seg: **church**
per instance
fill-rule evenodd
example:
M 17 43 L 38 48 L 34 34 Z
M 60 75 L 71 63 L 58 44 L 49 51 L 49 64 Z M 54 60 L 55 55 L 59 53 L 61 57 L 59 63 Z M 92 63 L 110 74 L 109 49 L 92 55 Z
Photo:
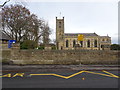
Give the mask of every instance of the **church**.
M 73 50 L 77 49 L 88 50 L 110 50 L 111 41 L 111 37 L 107 36 L 109 35 L 105 36 L 101 36 L 95 33 L 64 33 L 64 17 L 60 19 L 56 17 L 56 42 L 57 50 Z

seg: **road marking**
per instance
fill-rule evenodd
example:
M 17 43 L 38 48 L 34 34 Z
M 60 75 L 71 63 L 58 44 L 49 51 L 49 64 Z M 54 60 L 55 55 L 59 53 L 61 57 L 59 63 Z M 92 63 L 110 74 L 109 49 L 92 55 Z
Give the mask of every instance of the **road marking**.
M 44 75 L 48 75 L 60 77 L 66 79 L 68 79 L 75 76 L 84 72 L 87 73 L 95 74 L 109 77 L 119 78 L 120 77 L 106 71 L 102 71 L 107 73 L 108 74 L 99 73 L 88 71 L 80 71 L 80 72 L 73 74 L 69 76 L 65 76 L 57 74 L 30 74 L 30 76 L 42 75 L 40 76 Z
M 51 75 L 59 77 L 66 79 L 68 79 L 75 76 L 84 72 L 85 71 L 80 71 L 80 72 L 73 74 L 69 76 L 65 76 L 57 74 L 30 74 L 30 76 L 43 75 Z
M 104 70 L 102 71 L 108 74 L 109 74 L 114 77 L 119 78 L 119 76 L 113 74 Z
M 80 71 L 80 72 L 73 74 L 67 77 L 67 79 L 75 76 L 84 72 L 85 71 Z
M 106 73 L 108 74 L 99 73 L 88 71 L 84 71 L 88 73 L 96 74 L 104 76 L 111 77 L 119 78 L 119 76 L 113 75 Z
M 13 77 L 19 76 L 22 77 L 24 76 L 24 73 L 16 73 Z
M 0 76 L 0 78 L 3 77 L 16 77 L 17 76 L 24 77 L 24 73 L 16 73 L 16 74 L 12 76 L 12 74 L 10 73 L 8 74 L 6 74 L 2 76 Z
M 84 73 L 88 73 L 100 75 L 110 77 L 119 78 L 119 76 L 113 74 L 104 70 L 102 72 L 107 73 L 108 74 L 99 73 L 88 71 L 80 71 L 71 75 L 67 76 L 65 76 L 58 74 L 51 73 L 45 74 L 29 74 L 29 76 L 56 76 L 61 78 L 68 79 L 80 74 Z M 16 76 L 24 77 L 24 73 L 17 73 L 12 76 L 9 72 L 9 74 L 4 74 L 6 75 L 0 76 L 1 77 L 18 77 Z M 85 78 L 82 78 L 82 80 L 85 80 Z
M 9 74 L 4 74 L 6 75 L 0 76 L 1 77 L 11 77 L 11 76 L 10 72 Z
M 85 78 L 82 78 L 82 80 L 85 80 Z
M 67 79 L 67 77 L 62 75 L 56 74 L 52 74 L 54 73 L 50 74 L 30 74 L 30 76 L 40 76 L 38 75 L 43 76 L 47 75 L 50 76 L 48 75 L 52 76 L 51 75 L 54 76 L 55 76 Z

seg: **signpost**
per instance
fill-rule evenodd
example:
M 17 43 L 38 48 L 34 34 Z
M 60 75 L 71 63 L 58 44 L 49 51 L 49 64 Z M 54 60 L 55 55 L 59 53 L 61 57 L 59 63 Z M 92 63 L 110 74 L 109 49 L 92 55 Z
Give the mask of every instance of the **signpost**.
M 8 48 L 11 48 L 13 43 L 16 43 L 16 40 L 9 40 L 8 43 Z
M 78 36 L 78 41 L 83 41 L 84 35 L 80 34 Z

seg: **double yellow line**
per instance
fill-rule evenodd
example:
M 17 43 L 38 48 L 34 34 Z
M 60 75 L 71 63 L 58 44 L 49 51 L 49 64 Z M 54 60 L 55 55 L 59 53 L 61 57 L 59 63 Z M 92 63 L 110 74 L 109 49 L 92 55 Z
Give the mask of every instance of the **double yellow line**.
M 52 73 L 46 74 L 29 74 L 29 76 L 56 76 L 61 78 L 68 79 L 80 74 L 84 73 L 88 73 L 100 75 L 110 77 L 119 78 L 119 76 L 113 74 L 104 70 L 101 72 L 105 72 L 103 73 L 99 73 L 83 70 L 85 71 L 80 71 L 71 75 L 67 76 L 65 76 L 57 74 Z M 14 75 L 12 76 L 10 73 L 2 76 L 1 74 L 0 77 L 18 77 L 16 76 L 24 77 L 25 74 L 23 73 L 17 73 Z
M 99 73 L 88 71 L 81 71 L 76 73 L 69 76 L 65 76 L 57 74 L 52 74 L 54 73 L 48 74 L 30 74 L 30 76 L 40 76 L 38 75 L 42 76 L 46 76 L 44 75 L 49 76 L 56 76 L 61 78 L 68 79 L 77 75 L 85 72 L 86 73 L 88 73 L 100 75 L 110 77 L 119 78 L 119 76 L 113 74 L 104 70 L 103 71 L 104 73 L 108 73 L 107 74 Z

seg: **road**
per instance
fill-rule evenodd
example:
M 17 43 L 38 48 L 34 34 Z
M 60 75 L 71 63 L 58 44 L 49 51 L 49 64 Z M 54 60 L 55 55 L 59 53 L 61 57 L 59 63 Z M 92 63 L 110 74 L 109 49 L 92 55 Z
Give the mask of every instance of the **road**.
M 98 71 L 90 71 L 68 70 L 56 70 L 54 71 L 50 71 L 32 72 L 21 72 L 19 73 L 15 72 L 3 73 L 3 75 L 1 75 L 2 79 L 2 84 L 3 88 L 118 88 L 118 71 L 102 71 L 104 70 Z

